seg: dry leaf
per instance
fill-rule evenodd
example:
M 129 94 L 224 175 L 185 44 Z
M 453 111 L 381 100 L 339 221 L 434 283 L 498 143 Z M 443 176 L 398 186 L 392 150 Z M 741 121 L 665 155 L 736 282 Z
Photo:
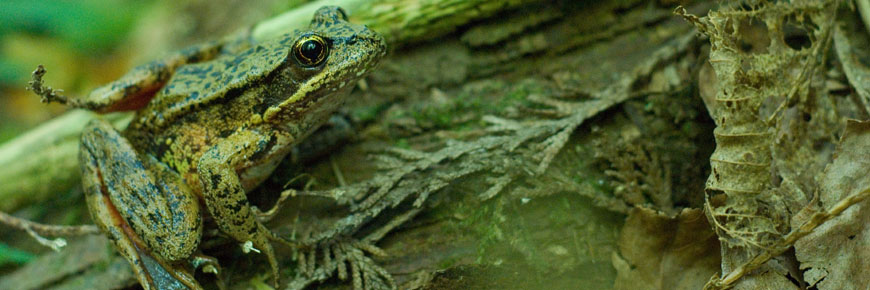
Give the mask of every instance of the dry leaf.
M 833 38 L 836 55 L 850 84 L 855 90 L 857 94 L 856 100 L 866 115 L 870 110 L 870 65 L 861 61 L 870 57 L 870 38 L 857 24 L 857 19 L 850 15 L 845 15 L 844 26 L 837 26 L 834 32 Z
M 838 217 L 819 226 L 814 232 L 795 244 L 796 255 L 804 272 L 804 278 L 811 286 L 815 286 L 819 289 L 870 289 L 870 225 L 870 205 L 865 201 L 846 210 Z M 870 179 L 867 174 L 870 169 L 870 122 L 850 121 L 842 138 L 834 161 L 826 168 L 825 174 L 820 182 L 819 199 L 823 208 L 827 208 L 848 196 L 870 187 Z
M 620 235 L 619 246 L 620 255 L 613 255 L 613 263 L 617 271 L 617 278 L 613 289 L 700 289 L 719 268 L 719 242 L 708 223 L 703 211 L 696 209 L 685 209 L 673 219 L 650 209 L 633 208 L 630 213 Z

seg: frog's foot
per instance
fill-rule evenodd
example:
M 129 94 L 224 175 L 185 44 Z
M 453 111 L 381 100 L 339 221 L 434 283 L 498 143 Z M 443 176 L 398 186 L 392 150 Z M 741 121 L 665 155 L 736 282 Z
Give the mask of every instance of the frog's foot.
M 298 268 L 301 272 L 290 285 L 300 285 L 319 280 L 326 280 L 336 271 L 340 280 L 347 280 L 349 275 L 353 282 L 354 289 L 396 289 L 396 282 L 389 273 L 367 255 L 387 256 L 383 250 L 369 243 L 356 240 L 345 240 L 343 241 L 332 241 L 317 247 L 313 247 L 307 250 L 298 252 Z
M 243 253 L 253 253 L 265 255 L 272 271 L 273 277 L 273 284 L 276 289 L 280 289 L 279 285 L 280 276 L 279 265 L 273 248 L 270 242 L 274 234 L 261 223 L 258 223 L 258 234 L 251 237 L 253 240 L 247 240 L 241 244 Z
M 36 94 L 41 97 L 41 102 L 46 103 L 55 102 L 63 104 L 67 104 L 69 102 L 69 98 L 65 96 L 60 94 L 64 90 L 57 90 L 53 89 L 49 86 L 44 85 L 43 75 L 45 75 L 46 71 L 43 65 L 38 65 L 38 67 L 33 71 L 32 76 L 32 80 L 28 84 L 27 89 L 32 91 Z

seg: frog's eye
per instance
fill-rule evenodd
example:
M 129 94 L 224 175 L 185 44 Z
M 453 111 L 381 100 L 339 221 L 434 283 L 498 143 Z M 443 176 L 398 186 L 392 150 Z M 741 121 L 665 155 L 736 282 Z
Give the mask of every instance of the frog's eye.
M 329 52 L 327 43 L 322 37 L 315 35 L 310 35 L 302 38 L 295 43 L 293 47 L 293 53 L 298 62 L 304 66 L 311 67 L 321 64 L 326 58 Z

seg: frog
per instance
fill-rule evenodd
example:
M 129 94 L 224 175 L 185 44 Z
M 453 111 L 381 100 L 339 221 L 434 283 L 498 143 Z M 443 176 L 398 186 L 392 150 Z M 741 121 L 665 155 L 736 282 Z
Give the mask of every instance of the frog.
M 292 240 L 275 234 L 261 222 L 246 195 L 264 181 L 294 146 L 314 131 L 340 107 L 355 84 L 374 69 L 388 51 L 383 36 L 363 25 L 349 23 L 345 10 L 335 6 L 326 6 L 317 10 L 307 29 L 293 31 L 275 39 L 232 51 L 225 41 L 214 41 L 179 51 L 168 56 L 136 67 L 116 81 L 95 89 L 84 98 L 67 97 L 50 88 L 33 87 L 43 102 L 56 102 L 101 113 L 135 110 L 134 118 L 122 132 L 100 117 L 88 123 L 82 131 L 79 156 L 83 190 L 92 220 L 112 242 L 116 250 L 129 262 L 138 281 L 144 289 L 202 289 L 192 273 L 199 265 L 217 272 L 217 260 L 204 255 L 199 248 L 207 220 L 213 223 L 222 234 L 237 242 L 243 252 L 263 254 L 268 262 L 275 287 L 279 286 L 279 265 L 272 242 L 294 245 Z

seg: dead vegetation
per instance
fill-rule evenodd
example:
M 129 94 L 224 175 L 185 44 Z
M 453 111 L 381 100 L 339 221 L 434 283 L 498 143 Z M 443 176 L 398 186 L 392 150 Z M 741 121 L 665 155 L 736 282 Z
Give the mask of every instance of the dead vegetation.
M 641 286 L 652 289 L 741 288 L 866 288 L 870 276 L 862 248 L 869 244 L 865 210 L 858 202 L 870 195 L 863 173 L 867 171 L 868 125 L 847 118 L 867 118 L 867 67 L 858 60 L 868 36 L 855 37 L 857 24 L 839 25 L 837 19 L 857 19 L 844 1 L 804 1 L 785 2 L 749 1 L 739 5 L 689 7 L 699 17 L 679 8 L 676 12 L 704 35 L 697 34 L 666 7 L 634 1 L 616 4 L 560 4 L 564 10 L 541 4 L 525 4 L 539 17 L 526 19 L 523 11 L 505 11 L 505 19 L 489 19 L 440 40 L 397 52 L 365 84 L 370 89 L 357 91 L 347 111 L 360 135 L 344 149 L 302 171 L 318 184 L 293 184 L 280 195 L 287 200 L 271 224 L 300 243 L 285 256 L 288 289 L 331 285 L 335 277 L 358 289 L 463 287 L 486 288 L 593 285 L 626 289 Z M 244 270 L 250 261 L 228 267 L 226 272 L 253 280 L 229 285 L 238 288 L 257 284 L 256 270 Z M 97 277 L 116 268 L 107 266 L 103 273 L 77 272 L 45 283 Z M 286 178 L 259 192 L 268 205 Z M 0 288 L 20 286 L 21 272 L 0 279 Z M 221 250 L 219 242 L 208 250 Z
M 810 267 L 802 261 L 801 248 L 796 248 L 798 259 L 781 258 L 769 260 L 784 253 L 796 240 L 849 206 L 863 199 L 867 193 L 851 185 L 836 191 L 843 199 L 828 209 L 818 209 L 817 200 L 832 193 L 819 189 L 829 175 L 819 178 L 825 165 L 830 163 L 829 148 L 819 144 L 836 144 L 838 133 L 844 129 L 847 117 L 839 114 L 841 105 L 854 106 L 839 101 L 827 91 L 824 80 L 837 18 L 844 3 L 837 1 L 807 1 L 783 2 L 749 1 L 741 6 L 726 6 L 700 19 L 676 10 L 710 38 L 711 47 L 709 61 L 716 76 L 716 94 L 706 105 L 717 126 L 714 131 L 717 147 L 710 159 L 712 171 L 706 185 L 707 200 L 704 209 L 723 245 L 722 279 L 712 279 L 707 288 L 807 287 L 804 283 L 792 284 L 789 280 L 802 281 L 802 272 Z M 861 279 L 848 283 L 857 288 L 866 287 L 867 280 Z M 847 133 L 840 140 L 840 155 L 844 154 L 844 143 L 851 133 Z M 757 268 L 762 268 L 742 280 L 737 279 Z M 806 221 L 807 212 L 820 211 Z M 833 274 L 830 279 L 844 279 Z M 848 196 L 841 191 L 855 192 Z

